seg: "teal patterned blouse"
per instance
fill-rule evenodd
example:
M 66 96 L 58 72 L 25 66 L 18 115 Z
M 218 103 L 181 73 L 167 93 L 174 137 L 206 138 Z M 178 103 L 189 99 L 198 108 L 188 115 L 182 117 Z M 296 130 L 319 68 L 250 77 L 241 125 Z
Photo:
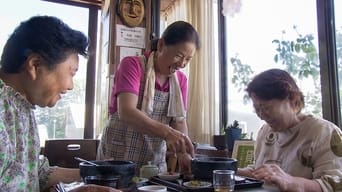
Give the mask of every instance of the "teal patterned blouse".
M 39 177 L 41 177 L 41 181 L 46 182 L 48 177 L 49 168 L 47 163 L 39 164 L 39 151 L 40 151 L 38 130 L 33 111 L 33 106 L 19 93 L 15 91 L 12 87 L 8 86 L 0 79 L 0 191 L 19 192 L 39 192 Z

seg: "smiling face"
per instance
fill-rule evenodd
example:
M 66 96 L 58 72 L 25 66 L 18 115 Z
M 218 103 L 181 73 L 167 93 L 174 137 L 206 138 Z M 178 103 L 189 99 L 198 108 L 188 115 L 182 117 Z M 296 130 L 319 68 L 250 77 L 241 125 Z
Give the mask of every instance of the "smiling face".
M 291 105 L 291 101 L 288 99 L 281 100 L 277 99 L 267 100 L 262 100 L 256 97 L 255 94 L 252 94 L 251 97 L 253 104 L 253 106 L 258 117 L 263 120 L 275 131 L 280 131 L 289 128 L 291 128 L 295 122 L 298 111 Z
M 144 15 L 144 4 L 142 0 L 122 0 L 120 3 L 120 10 L 121 14 L 120 15 L 125 23 L 129 26 L 134 27 L 139 25 L 143 19 Z
M 32 104 L 37 105 L 41 107 L 50 107 L 54 106 L 61 97 L 61 95 L 66 93 L 69 90 L 73 90 L 73 77 L 78 69 L 78 54 L 70 54 L 65 61 L 59 64 L 53 70 L 49 69 L 43 64 L 35 64 L 32 70 L 29 71 L 32 79 L 28 84 L 27 89 L 25 90 L 28 101 Z
M 156 72 L 157 72 L 164 75 L 170 75 L 180 69 L 186 67 L 193 57 L 196 51 L 196 46 L 194 43 L 190 42 L 186 42 L 180 43 L 173 45 L 165 45 L 165 44 L 162 38 L 158 42 Z

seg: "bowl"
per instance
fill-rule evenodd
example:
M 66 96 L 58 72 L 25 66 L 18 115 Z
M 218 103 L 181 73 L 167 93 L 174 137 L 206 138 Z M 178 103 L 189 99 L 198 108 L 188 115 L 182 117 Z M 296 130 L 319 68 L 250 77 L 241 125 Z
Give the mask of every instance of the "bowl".
M 136 184 L 136 187 L 140 187 L 146 185 L 146 182 L 150 181 L 146 178 L 140 177 L 135 177 L 137 176 L 133 177 L 132 181 Z
M 213 175 L 213 170 L 232 170 L 237 171 L 237 161 L 236 159 L 221 157 L 199 157 L 197 158 L 193 158 L 191 161 L 191 168 L 194 178 L 199 179 L 207 180 L 211 180 Z
M 134 162 L 130 161 L 111 161 L 113 160 L 108 161 L 104 160 L 106 161 L 90 161 L 92 162 L 98 165 L 99 166 L 92 165 L 88 163 L 82 161 L 79 165 L 80 170 L 80 174 L 84 182 L 85 182 L 85 177 L 88 176 L 92 176 L 111 177 L 118 177 L 119 175 L 119 179 L 117 185 L 118 188 L 125 188 L 129 186 L 132 182 L 132 178 L 134 177 L 136 164 Z
M 98 176 L 86 176 L 85 179 L 84 178 L 86 184 L 94 184 L 98 185 L 111 187 L 113 188 L 117 188 L 117 184 L 120 178 L 120 176 L 112 176 L 108 177 Z
M 138 191 L 143 192 L 167 192 L 167 187 L 160 185 L 149 185 L 141 187 L 140 188 L 139 186 Z
M 159 178 L 164 180 L 173 181 L 179 178 L 180 177 L 180 173 L 172 172 L 166 172 L 162 173 L 159 173 L 158 176 Z

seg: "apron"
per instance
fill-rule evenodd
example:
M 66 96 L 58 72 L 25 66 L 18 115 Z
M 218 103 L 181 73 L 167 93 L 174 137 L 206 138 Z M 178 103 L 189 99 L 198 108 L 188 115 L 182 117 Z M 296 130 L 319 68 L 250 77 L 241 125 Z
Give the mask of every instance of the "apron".
M 119 120 L 118 112 L 116 112 L 111 115 L 108 123 L 103 132 L 98 151 L 97 159 L 130 160 L 136 163 L 136 170 L 135 174 L 138 176 L 140 167 L 147 164 L 150 161 L 159 168 L 159 172 L 167 172 L 166 157 L 166 151 L 167 149 L 165 140 L 161 138 L 139 133 L 132 127 L 128 126 Z M 153 108 L 153 112 L 147 115 L 152 119 L 167 125 L 171 122 L 171 117 L 167 117 L 169 98 L 169 92 L 163 92 L 155 89 Z M 144 92 L 146 77 L 146 62 L 142 62 L 143 71 L 144 75 L 140 85 L 139 92 L 137 109 L 141 109 L 142 100 Z M 144 58 L 139 60 L 144 61 Z

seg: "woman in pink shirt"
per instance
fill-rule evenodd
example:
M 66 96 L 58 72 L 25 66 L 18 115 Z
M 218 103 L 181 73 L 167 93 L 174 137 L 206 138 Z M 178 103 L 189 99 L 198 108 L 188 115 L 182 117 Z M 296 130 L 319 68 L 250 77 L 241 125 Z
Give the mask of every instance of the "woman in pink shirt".
M 190 164 L 190 159 L 194 152 L 193 146 L 188 136 L 188 130 L 185 116 L 186 112 L 187 80 L 186 76 L 178 69 L 186 67 L 194 55 L 196 50 L 200 48 L 199 38 L 197 32 L 189 23 L 182 21 L 177 21 L 167 27 L 161 38 L 156 43 L 152 48 L 152 52 L 139 56 L 126 57 L 121 62 L 115 74 L 114 83 L 111 99 L 110 110 L 110 120 L 103 132 L 98 153 L 98 159 L 131 160 L 137 164 L 136 171 L 137 175 L 140 167 L 150 161 L 159 167 L 160 171 L 166 171 L 166 165 L 165 158 L 167 149 L 177 155 L 179 160 L 183 166 L 188 168 Z

